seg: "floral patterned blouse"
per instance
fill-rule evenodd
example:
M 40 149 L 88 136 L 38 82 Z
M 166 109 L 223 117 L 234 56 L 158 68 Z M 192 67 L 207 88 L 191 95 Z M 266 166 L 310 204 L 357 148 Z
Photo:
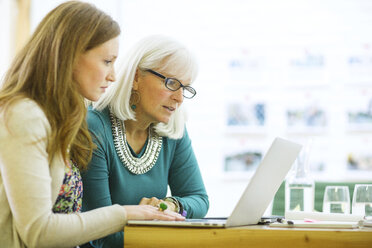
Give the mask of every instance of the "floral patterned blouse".
M 52 210 L 55 213 L 67 213 L 80 212 L 82 204 L 83 191 L 83 187 L 81 175 L 79 170 L 71 160 L 65 168 L 65 176 L 58 196 Z

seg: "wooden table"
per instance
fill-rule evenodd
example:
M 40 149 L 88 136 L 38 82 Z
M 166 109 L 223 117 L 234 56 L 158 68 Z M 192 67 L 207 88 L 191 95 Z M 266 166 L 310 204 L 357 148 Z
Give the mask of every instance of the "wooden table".
M 273 228 L 266 226 L 260 226 L 250 226 L 224 229 L 222 228 L 192 228 L 170 227 L 140 226 L 126 226 L 124 229 L 124 248 L 159 247 L 179 248 L 182 247 L 194 248 L 203 247 L 223 248 L 238 247 L 250 247 L 254 248 L 273 247 L 294 247 L 298 248 L 305 247 L 324 247 L 328 248 L 339 247 L 351 248 L 355 247 L 362 248 L 372 248 L 372 228 L 354 229 L 333 229 Z

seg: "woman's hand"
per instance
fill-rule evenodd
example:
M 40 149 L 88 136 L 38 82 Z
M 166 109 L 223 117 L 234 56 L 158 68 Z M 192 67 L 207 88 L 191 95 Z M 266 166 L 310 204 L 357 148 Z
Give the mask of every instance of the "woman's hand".
M 145 198 L 142 198 L 139 204 L 140 205 L 150 205 L 155 207 L 159 207 L 160 203 L 165 203 L 168 207 L 167 209 L 172 211 L 175 212 L 176 212 L 176 208 L 175 204 L 169 201 L 165 201 L 157 198 L 155 197 L 149 198 L 143 197 Z
M 149 205 L 127 205 L 122 207 L 126 208 L 125 209 L 127 213 L 127 219 L 130 220 L 150 220 L 155 219 L 159 220 L 176 221 L 185 220 L 185 217 L 184 217 L 177 213 L 169 210 L 165 210 L 163 211 L 158 208 L 160 207 L 156 207 Z

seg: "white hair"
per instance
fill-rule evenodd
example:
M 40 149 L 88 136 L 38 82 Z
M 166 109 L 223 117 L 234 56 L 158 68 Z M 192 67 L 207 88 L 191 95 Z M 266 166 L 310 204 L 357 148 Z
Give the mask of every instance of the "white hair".
M 151 35 L 140 40 L 125 56 L 118 81 L 108 88 L 105 94 L 94 104 L 94 108 L 101 111 L 108 106 L 116 117 L 122 120 L 135 120 L 135 113 L 131 108 L 130 103 L 130 99 L 134 80 L 137 69 L 142 70 L 151 69 L 155 71 L 165 72 L 170 76 L 178 78 L 181 82 L 183 81 L 192 83 L 195 79 L 198 72 L 198 67 L 195 58 L 185 46 L 174 40 L 166 36 L 160 35 Z M 183 137 L 185 122 L 185 115 L 182 107 L 176 109 L 175 113 L 171 117 L 167 124 L 159 123 L 155 125 L 155 130 L 159 135 L 177 139 Z

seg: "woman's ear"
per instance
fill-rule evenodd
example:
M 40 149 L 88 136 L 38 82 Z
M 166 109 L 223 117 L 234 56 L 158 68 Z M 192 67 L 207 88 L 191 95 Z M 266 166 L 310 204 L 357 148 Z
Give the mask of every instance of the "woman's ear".
M 137 68 L 136 71 L 133 83 L 132 89 L 134 90 L 138 90 L 138 83 L 139 75 L 139 71 Z

